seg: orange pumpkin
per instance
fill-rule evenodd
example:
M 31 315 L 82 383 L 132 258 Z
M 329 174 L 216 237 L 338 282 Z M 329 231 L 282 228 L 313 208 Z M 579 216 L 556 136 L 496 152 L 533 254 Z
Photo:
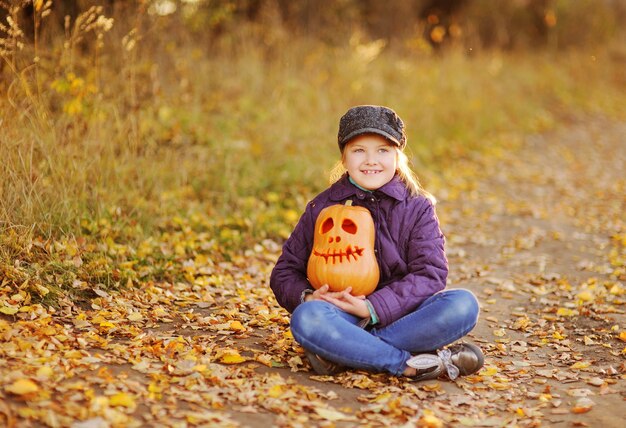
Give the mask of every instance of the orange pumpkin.
M 375 226 L 369 210 L 363 207 L 352 206 L 352 201 L 348 200 L 345 205 L 335 205 L 327 207 L 320 212 L 315 224 L 313 249 L 309 258 L 307 268 L 307 276 L 313 287 L 317 289 L 327 283 L 331 291 L 342 291 L 348 287 L 352 287 L 351 295 L 368 295 L 374 291 L 379 281 L 379 269 L 375 254 Z

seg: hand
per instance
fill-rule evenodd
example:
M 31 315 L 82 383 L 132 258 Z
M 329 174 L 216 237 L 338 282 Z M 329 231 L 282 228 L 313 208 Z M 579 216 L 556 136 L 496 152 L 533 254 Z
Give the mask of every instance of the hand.
M 313 293 L 307 294 L 304 300 L 306 301 L 317 300 L 323 300 L 321 296 L 329 292 L 329 286 L 325 283 L 323 286 L 318 289 L 316 289 Z
M 365 302 L 365 296 L 361 295 L 357 296 L 350 294 L 352 289 L 350 287 L 340 292 L 329 292 L 327 284 L 316 291 L 319 291 L 326 287 L 325 291 L 319 294 L 319 299 L 333 304 L 347 313 L 354 315 L 360 318 L 366 318 L 370 316 L 368 308 Z

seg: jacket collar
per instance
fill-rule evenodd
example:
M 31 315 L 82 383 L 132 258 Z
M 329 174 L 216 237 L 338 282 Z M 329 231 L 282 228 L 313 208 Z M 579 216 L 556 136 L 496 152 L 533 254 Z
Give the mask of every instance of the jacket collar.
M 330 199 L 334 201 L 342 201 L 351 197 L 355 197 L 359 199 L 365 199 L 369 193 L 358 188 L 349 181 L 347 173 L 346 173 L 335 183 L 330 187 Z M 408 190 L 405 185 L 399 177 L 396 174 L 390 181 L 380 188 L 373 192 L 376 195 L 385 195 L 399 201 L 405 200 L 408 195 Z

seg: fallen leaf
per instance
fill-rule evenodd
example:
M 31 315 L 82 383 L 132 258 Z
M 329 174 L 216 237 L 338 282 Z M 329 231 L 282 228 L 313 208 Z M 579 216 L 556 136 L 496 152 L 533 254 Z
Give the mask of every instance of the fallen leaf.
M 585 388 L 572 388 L 574 389 L 569 389 L 567 392 L 568 395 L 575 397 L 586 397 L 591 395 L 595 395 L 595 393 L 589 389 Z
M 589 412 L 595 404 L 592 400 L 586 397 L 584 397 L 577 400 L 573 408 L 572 407 L 572 412 L 577 414 Z
M 18 395 L 24 395 L 33 393 L 38 391 L 39 389 L 38 385 L 34 382 L 29 379 L 18 379 L 12 384 L 6 387 L 5 390 L 11 393 Z
M 440 418 L 436 417 L 432 411 L 428 410 L 424 410 L 422 415 L 417 422 L 417 426 L 421 428 L 440 428 L 444 426 L 443 422 Z
M 135 408 L 135 402 L 134 398 L 130 395 L 124 392 L 120 392 L 109 397 L 109 402 L 110 406 L 116 407 L 118 406 L 130 408 Z
M 18 312 L 18 308 L 14 307 L 5 306 L 1 307 L 0 308 L 0 312 L 7 315 L 13 315 Z
M 133 312 L 128 315 L 127 318 L 130 321 L 139 321 L 143 319 L 143 315 L 139 312 Z
M 605 382 L 604 380 L 598 377 L 592 377 L 594 378 L 587 379 L 586 382 L 587 383 L 594 386 L 601 386 L 606 383 Z
M 38 369 L 36 373 L 36 377 L 40 379 L 47 379 L 52 376 L 53 372 L 52 368 L 48 366 L 43 366 Z
M 277 384 L 279 385 L 273 385 L 268 391 L 268 396 L 272 397 L 273 398 L 277 398 L 284 394 L 285 390 L 285 389 L 284 385 L 283 385 Z
M 235 352 L 230 352 L 226 353 L 221 357 L 219 361 L 222 363 L 227 364 L 238 364 L 247 361 L 247 359 L 239 354 L 237 351 L 233 351 Z
M 245 331 L 246 329 L 240 321 L 232 321 L 229 326 L 230 330 L 237 331 Z
M 590 362 L 582 361 L 574 363 L 569 367 L 572 369 L 579 370 L 588 369 L 591 364 Z
M 478 372 L 478 375 L 483 376 L 493 376 L 498 373 L 498 371 L 497 367 L 491 366 L 489 367 L 485 367 Z
M 354 421 L 356 420 L 355 416 L 347 415 L 346 414 L 333 409 L 324 408 L 316 407 L 315 412 L 324 420 L 335 422 L 338 421 Z
M 557 316 L 571 317 L 572 316 L 578 315 L 578 311 L 576 310 L 560 307 L 557 311 Z

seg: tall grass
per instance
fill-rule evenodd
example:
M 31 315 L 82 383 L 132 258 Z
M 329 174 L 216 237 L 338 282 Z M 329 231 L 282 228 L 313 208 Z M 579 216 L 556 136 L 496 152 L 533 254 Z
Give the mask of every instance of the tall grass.
M 264 40 L 257 29 L 244 27 L 212 46 L 194 42 L 185 29 L 145 16 L 109 19 L 100 9 L 92 9 L 66 25 L 65 35 L 52 33 L 38 39 L 37 47 L 20 35 L 5 35 L 5 40 L 22 42 L 4 45 L 0 106 L 0 229 L 21 227 L 22 232 L 47 237 L 84 234 L 88 224 L 111 218 L 134 226 L 130 240 L 149 236 L 164 218 L 197 211 L 218 225 L 248 220 L 262 237 L 275 225 L 264 226 L 257 202 L 298 211 L 309 196 L 327 185 L 326 173 L 338 156 L 335 133 L 339 116 L 354 104 L 383 104 L 393 107 L 407 123 L 410 150 L 418 173 L 433 174 L 450 167 L 450 161 L 512 140 L 511 136 L 540 131 L 558 124 L 562 111 L 594 112 L 622 118 L 626 117 L 620 92 L 625 86 L 623 58 L 605 47 L 586 52 L 531 52 L 513 54 L 451 50 L 440 56 L 420 47 L 385 48 L 384 43 L 353 38 L 345 44 L 331 47 L 309 39 L 292 39 L 279 31 Z M 287 229 L 276 227 L 282 236 Z

